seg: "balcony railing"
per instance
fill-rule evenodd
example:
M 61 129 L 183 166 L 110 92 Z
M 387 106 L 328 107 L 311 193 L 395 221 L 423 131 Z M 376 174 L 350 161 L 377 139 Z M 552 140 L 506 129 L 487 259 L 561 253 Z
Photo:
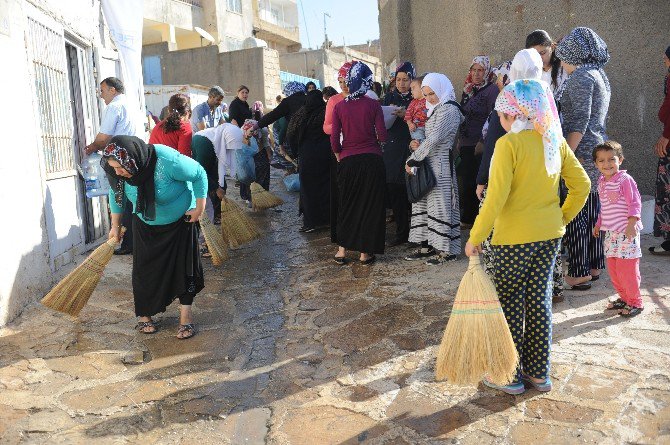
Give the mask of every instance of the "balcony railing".
M 192 6 L 198 7 L 200 8 L 202 7 L 199 1 L 197 0 L 171 0 L 177 2 L 186 4 Z
M 293 24 L 284 21 L 272 14 L 270 10 L 264 9 L 259 9 L 259 18 L 264 21 L 272 24 L 294 33 L 298 32 L 299 27 Z

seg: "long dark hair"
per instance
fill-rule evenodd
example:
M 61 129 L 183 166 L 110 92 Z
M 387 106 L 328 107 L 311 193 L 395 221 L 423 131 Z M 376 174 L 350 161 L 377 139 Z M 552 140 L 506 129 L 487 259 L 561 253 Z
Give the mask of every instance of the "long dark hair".
M 556 56 L 555 49 L 556 44 L 551 38 L 547 31 L 543 30 L 535 30 L 526 37 L 525 48 L 528 49 L 538 45 L 548 47 L 552 47 L 552 54 L 550 59 L 551 71 L 552 85 L 557 86 L 558 75 L 561 65 L 560 59 Z
M 179 93 L 170 97 L 168 105 L 169 114 L 166 118 L 163 130 L 166 134 L 180 129 L 182 117 L 190 115 L 191 111 L 190 100 L 188 96 L 184 94 Z

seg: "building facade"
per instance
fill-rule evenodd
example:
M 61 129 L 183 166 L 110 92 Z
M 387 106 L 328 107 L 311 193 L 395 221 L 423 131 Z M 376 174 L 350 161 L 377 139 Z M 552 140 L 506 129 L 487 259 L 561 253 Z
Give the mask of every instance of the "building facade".
M 608 136 L 622 143 L 626 152 L 626 160 L 623 165 L 636 179 L 642 193 L 652 194 L 657 160 L 652 148 L 662 131 L 656 115 L 663 98 L 663 78 L 667 72 L 662 61 L 663 52 L 669 43 L 667 29 L 670 22 L 670 2 L 645 0 L 623 2 L 611 0 L 591 1 L 555 1 L 551 0 L 504 2 L 493 0 L 378 0 L 383 65 L 392 70 L 399 61 L 410 60 L 414 62 L 418 72 L 437 71 L 447 74 L 458 91 L 463 84 L 473 56 L 481 54 L 488 54 L 495 64 L 511 59 L 517 51 L 523 48 L 526 35 L 536 29 L 546 29 L 556 41 L 577 26 L 591 27 L 606 41 L 612 58 L 605 68 L 611 84 L 612 95 L 607 122 Z
M 0 70 L 0 81 L 6 88 L 12 108 L 0 125 L 4 138 L 3 160 L 0 167 L 0 199 L 6 211 L 5 217 L 0 219 L 0 240 L 5 248 L 0 256 L 0 326 L 13 319 L 29 304 L 44 295 L 65 272 L 78 254 L 85 252 L 105 238 L 109 228 L 106 197 L 86 199 L 84 182 L 77 168 L 84 158 L 83 148 L 93 140 L 98 130 L 101 111 L 104 105 L 96 96 L 99 81 L 108 76 L 120 76 L 118 56 L 107 36 L 99 2 L 86 0 L 55 1 L 1 0 L 0 5 L 0 53 L 8 69 Z

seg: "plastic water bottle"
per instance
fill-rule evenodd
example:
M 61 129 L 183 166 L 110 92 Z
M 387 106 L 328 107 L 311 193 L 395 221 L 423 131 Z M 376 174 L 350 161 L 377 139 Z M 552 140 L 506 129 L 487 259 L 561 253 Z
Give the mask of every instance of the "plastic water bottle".
M 106 195 L 109 193 L 110 187 L 105 171 L 100 164 L 101 156 L 100 154 L 96 152 L 88 156 L 83 163 L 83 168 L 86 191 L 86 196 L 89 198 Z

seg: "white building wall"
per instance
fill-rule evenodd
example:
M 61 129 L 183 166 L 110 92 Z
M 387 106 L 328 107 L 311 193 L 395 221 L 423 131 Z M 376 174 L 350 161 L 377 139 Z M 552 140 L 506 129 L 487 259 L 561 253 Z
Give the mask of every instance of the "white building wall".
M 32 61 L 26 47 L 26 31 L 28 14 L 41 15 L 61 25 L 69 36 L 87 47 L 92 65 L 93 49 L 101 47 L 100 11 L 99 2 L 88 0 L 49 0 L 30 2 L 23 0 L 0 0 L 0 51 L 5 69 L 0 70 L 0 85 L 4 85 L 5 105 L 11 107 L 2 114 L 6 117 L 0 120 L 0 132 L 2 136 L 2 159 L 0 163 L 0 204 L 3 210 L 0 227 L 0 326 L 12 320 L 29 304 L 41 298 L 64 273 L 63 267 L 75 254 L 86 250 L 87 246 L 83 243 L 81 210 L 74 195 L 77 186 L 75 178 L 47 182 L 41 148 L 41 133 L 39 119 L 36 113 L 35 81 Z M 70 255 L 55 260 L 50 253 L 51 249 L 61 248 L 73 239 Z M 87 134 L 98 129 L 98 109 L 94 106 L 93 128 L 89 128 Z M 56 216 L 47 224 L 49 213 Z

